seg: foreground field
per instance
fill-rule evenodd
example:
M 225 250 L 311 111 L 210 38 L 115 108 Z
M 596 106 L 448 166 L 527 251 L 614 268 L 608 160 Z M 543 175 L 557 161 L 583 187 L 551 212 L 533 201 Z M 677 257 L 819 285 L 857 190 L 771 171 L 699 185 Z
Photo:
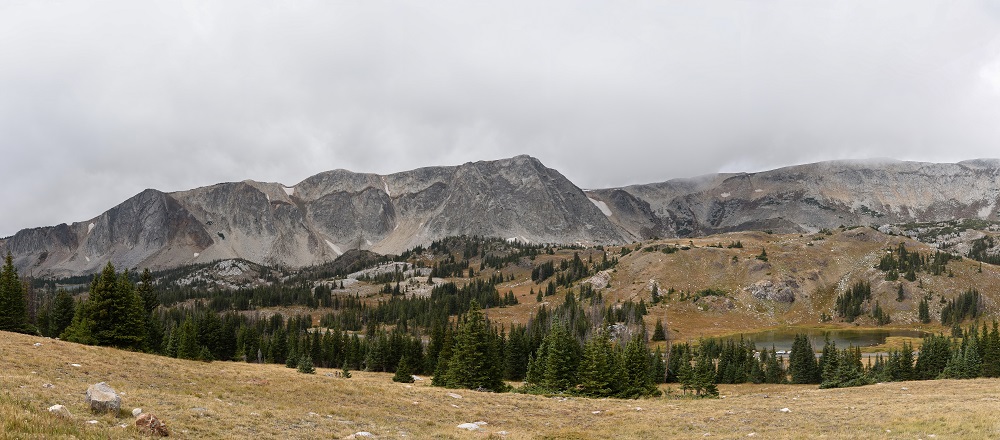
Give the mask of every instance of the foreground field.
M 585 439 L 616 438 L 744 438 L 995 438 L 1000 436 L 1000 422 L 993 416 L 1000 408 L 1000 380 L 985 380 L 890 383 L 851 389 L 820 390 L 812 386 L 741 385 L 721 387 L 723 399 L 695 400 L 668 397 L 638 401 L 585 399 L 485 393 L 431 387 L 426 379 L 410 386 L 391 382 L 390 375 L 359 372 L 349 379 L 328 376 L 333 370 L 321 370 L 310 376 L 279 366 L 221 362 L 205 364 L 8 333 L 0 334 L 0 438 L 135 438 L 131 417 L 92 416 L 85 410 L 83 393 L 88 385 L 105 380 L 123 395 L 123 414 L 138 406 L 163 418 L 176 438 L 342 438 L 364 430 L 382 438 L 564 438 Z M 69 420 L 59 419 L 45 411 L 52 404 L 65 404 L 74 416 Z M 481 421 L 487 422 L 478 433 L 460 430 L 457 424 Z

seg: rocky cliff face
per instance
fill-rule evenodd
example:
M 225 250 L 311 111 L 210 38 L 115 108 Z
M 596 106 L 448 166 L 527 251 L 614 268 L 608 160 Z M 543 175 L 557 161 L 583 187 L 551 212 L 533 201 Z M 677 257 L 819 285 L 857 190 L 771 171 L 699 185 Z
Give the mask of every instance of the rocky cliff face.
M 391 254 L 444 237 L 463 234 L 493 236 L 538 243 L 620 243 L 627 238 L 586 194 L 556 171 L 525 155 L 505 160 L 469 163 L 453 167 L 432 167 L 383 176 L 338 170 L 317 174 L 292 187 L 252 181 L 227 183 L 170 194 L 148 189 L 95 218 L 74 224 L 24 230 L 0 242 L 0 251 L 11 251 L 22 274 L 65 276 L 96 272 L 109 261 L 120 267 L 164 268 L 219 259 L 236 258 L 272 265 L 304 266 L 330 261 L 349 249 L 362 249 Z
M 654 237 L 693 236 L 740 230 L 773 230 L 777 232 L 812 232 L 841 225 L 862 225 L 941 221 L 960 218 L 998 219 L 998 202 L 1000 198 L 1000 160 L 975 160 L 951 164 L 942 164 L 890 161 L 870 162 L 848 161 L 826 162 L 784 168 L 758 173 L 722 174 L 621 188 L 590 191 L 589 196 L 605 203 L 612 213 L 611 220 L 631 237 L 642 239 Z
M 777 232 L 809 232 L 838 226 L 940 221 L 961 218 L 1000 220 L 1000 160 L 980 160 L 946 164 L 889 161 L 875 162 L 827 162 L 790 167 L 759 173 L 724 174 L 584 192 L 556 171 L 525 155 L 505 160 L 469 163 L 453 167 L 432 167 L 383 176 L 338 170 L 317 174 L 292 187 L 253 181 L 227 183 L 175 193 L 146 190 L 95 218 L 74 224 L 24 230 L 0 242 L 0 252 L 11 251 L 22 274 L 65 276 L 95 272 L 110 260 L 118 267 L 165 268 L 219 259 L 242 258 L 256 263 L 298 267 L 331 261 L 351 248 L 391 254 L 444 237 L 464 234 L 500 237 L 538 243 L 618 243 L 657 237 L 694 236 L 741 230 L 773 230 Z

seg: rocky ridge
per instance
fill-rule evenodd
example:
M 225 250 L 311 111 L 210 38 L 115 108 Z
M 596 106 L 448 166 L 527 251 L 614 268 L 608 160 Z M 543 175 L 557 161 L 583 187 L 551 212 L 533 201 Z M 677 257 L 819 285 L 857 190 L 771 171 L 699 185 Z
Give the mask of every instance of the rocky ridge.
M 526 155 L 509 159 L 469 163 L 451 167 L 431 167 L 382 176 L 338 170 L 317 174 L 289 188 L 283 184 L 249 181 L 224 183 L 171 194 L 149 189 L 94 218 L 70 224 L 24 230 L 0 242 L 0 252 L 11 251 L 21 272 L 39 276 L 69 276 L 96 272 L 109 261 L 118 267 L 164 269 L 190 264 L 237 258 L 273 266 L 299 267 L 329 262 L 351 249 L 370 250 L 388 255 L 447 236 L 464 235 L 494 236 L 536 243 L 621 243 L 627 238 L 587 196 L 564 176 Z
M 452 235 L 482 235 L 538 243 L 617 244 L 654 238 L 691 237 L 742 230 L 768 230 L 785 233 L 809 233 L 844 225 L 882 225 L 962 219 L 1000 220 L 1000 160 L 976 160 L 950 164 L 891 161 L 841 161 L 806 164 L 757 173 L 720 174 L 641 185 L 584 191 L 533 157 L 519 156 L 505 160 L 473 162 L 451 167 L 431 167 L 385 175 L 336 170 L 314 175 L 293 186 L 247 180 L 170 193 L 147 189 L 95 218 L 70 224 L 24 230 L 0 241 L 0 252 L 12 252 L 20 272 L 37 276 L 67 276 L 94 273 L 109 261 L 119 267 L 163 269 L 227 259 L 240 259 L 271 266 L 300 267 L 330 262 L 349 250 L 358 249 L 390 254 Z

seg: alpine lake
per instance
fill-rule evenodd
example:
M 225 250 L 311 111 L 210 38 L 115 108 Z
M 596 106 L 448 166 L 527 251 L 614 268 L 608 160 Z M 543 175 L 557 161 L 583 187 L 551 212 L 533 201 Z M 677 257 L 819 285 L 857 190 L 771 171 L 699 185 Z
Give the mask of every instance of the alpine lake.
M 823 350 L 827 337 L 834 342 L 839 350 L 850 346 L 859 347 L 871 347 L 885 344 L 887 339 L 892 337 L 915 338 L 922 338 L 931 334 L 920 330 L 898 329 L 841 329 L 819 328 L 789 328 L 785 329 L 776 329 L 742 334 L 725 337 L 722 339 L 737 341 L 741 338 L 754 343 L 757 350 L 774 347 L 780 355 L 790 352 L 796 334 L 806 334 L 810 341 L 814 350 L 818 352 Z

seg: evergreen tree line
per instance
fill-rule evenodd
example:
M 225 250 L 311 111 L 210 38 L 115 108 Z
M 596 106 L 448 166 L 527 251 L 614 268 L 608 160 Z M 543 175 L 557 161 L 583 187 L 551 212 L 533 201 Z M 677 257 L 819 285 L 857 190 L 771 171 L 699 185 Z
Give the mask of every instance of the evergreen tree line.
M 882 382 L 942 379 L 965 379 L 983 377 L 1000 377 L 1000 331 L 995 320 L 991 329 L 974 325 L 963 330 L 959 328 L 952 336 L 930 335 L 923 339 L 919 353 L 907 342 L 902 347 L 864 360 L 860 347 L 839 348 L 828 337 L 818 358 L 809 339 L 805 334 L 796 334 L 787 362 L 771 348 L 757 352 L 753 344 L 744 341 L 709 339 L 703 340 L 696 346 L 686 343 L 671 344 L 667 365 L 666 382 L 681 383 L 683 391 L 693 390 L 699 394 L 711 393 L 714 388 L 709 385 L 721 383 L 777 383 L 816 384 L 823 388 L 850 387 Z
M 994 237 L 990 236 L 986 236 L 972 241 L 972 245 L 967 255 L 970 258 L 974 260 L 989 264 L 1000 265 L 1000 254 L 992 253 L 988 252 L 996 245 Z
M 36 329 L 29 323 L 26 292 L 25 286 L 20 279 L 16 269 L 13 265 L 12 255 L 8 252 L 3 267 L 0 271 L 0 330 L 24 333 L 34 333 Z
M 970 288 L 955 298 L 948 301 L 942 309 L 941 314 L 941 321 L 942 325 L 953 325 L 958 324 L 967 319 L 975 319 L 979 316 L 982 309 L 982 298 L 978 291 L 974 288 Z
M 880 270 L 886 272 L 885 280 L 890 281 L 898 280 L 900 276 L 909 281 L 916 281 L 916 272 L 922 271 L 935 276 L 945 274 L 947 263 L 953 260 L 958 260 L 962 258 L 948 253 L 937 251 L 932 255 L 927 255 L 916 252 L 908 251 L 901 242 L 894 250 L 883 256 L 876 267 Z

